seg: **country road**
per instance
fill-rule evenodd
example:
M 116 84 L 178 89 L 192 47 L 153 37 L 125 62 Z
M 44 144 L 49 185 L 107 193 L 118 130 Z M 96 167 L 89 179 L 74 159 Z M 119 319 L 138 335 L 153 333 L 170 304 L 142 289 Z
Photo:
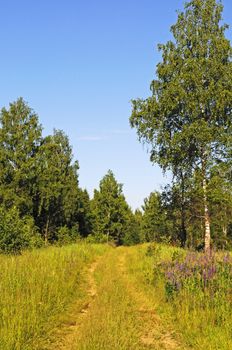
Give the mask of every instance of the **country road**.
M 163 322 L 157 313 L 157 301 L 154 294 L 152 295 L 149 290 L 145 290 L 141 284 L 136 266 L 139 266 L 139 261 L 136 249 L 122 247 L 109 251 L 90 266 L 86 283 L 86 297 L 81 305 L 77 301 L 77 307 L 74 306 L 70 321 L 68 320 L 63 328 L 58 331 L 56 341 L 48 348 L 51 350 L 55 349 L 60 350 L 107 350 L 154 349 L 161 350 L 188 349 L 180 343 L 178 335 Z

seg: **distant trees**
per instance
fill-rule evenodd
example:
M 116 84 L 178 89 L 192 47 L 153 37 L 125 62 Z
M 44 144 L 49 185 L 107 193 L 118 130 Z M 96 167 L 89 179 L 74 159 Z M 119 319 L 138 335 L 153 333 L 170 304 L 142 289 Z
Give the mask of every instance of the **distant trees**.
M 171 185 L 167 185 L 161 192 L 152 192 L 149 197 L 145 199 L 143 207 L 143 214 L 141 218 L 141 234 L 140 232 L 141 241 L 170 242 L 171 244 L 181 246 L 182 244 L 182 232 L 185 231 L 186 237 L 186 247 L 202 250 L 204 246 L 202 238 L 202 234 L 204 230 L 204 216 L 202 212 L 202 190 L 200 180 L 196 177 L 189 182 L 184 194 L 184 219 L 183 215 L 182 191 L 178 182 Z M 232 181 L 229 183 L 223 179 L 222 174 L 219 177 L 213 173 L 208 183 L 208 197 L 211 220 L 212 244 L 214 248 L 225 249 L 231 249 L 232 245 L 232 191 L 231 187 Z
M 36 174 L 35 195 L 34 210 L 35 220 L 43 235 L 45 242 L 56 240 L 56 232 L 57 228 L 66 225 L 70 228 L 74 225 L 77 224 L 75 216 L 77 208 L 78 192 L 78 177 L 77 173 L 78 167 L 78 162 L 72 164 L 72 150 L 67 136 L 61 131 L 54 130 L 54 135 L 45 137 L 42 141 L 36 158 Z
M 161 196 L 159 192 L 152 192 L 149 197 L 144 200 L 143 211 L 144 211 L 142 219 L 142 223 L 141 227 L 144 234 L 145 241 L 154 241 L 158 242 L 165 241 L 167 242 L 167 238 L 166 236 L 168 232 L 166 222 L 166 214 L 164 208 L 162 207 Z
M 128 219 L 129 219 L 126 232 L 125 233 L 123 240 L 123 244 L 126 245 L 133 245 L 141 243 L 145 241 L 144 238 L 142 228 L 142 220 L 143 214 L 141 210 L 137 209 L 136 209 L 134 213 L 129 207 L 129 214 Z
M 93 229 L 94 235 L 99 237 L 99 239 L 105 237 L 106 241 L 112 240 L 118 245 L 123 244 L 124 240 L 125 240 L 127 244 L 131 244 L 133 240 L 137 240 L 137 237 L 132 238 L 134 232 L 133 229 L 133 214 L 126 201 L 122 191 L 122 185 L 117 182 L 113 173 L 110 169 L 107 174 L 103 178 L 100 182 L 99 189 L 94 191 L 94 197 L 92 201 L 92 207 L 94 219 L 93 222 Z
M 215 0 L 192 0 L 185 4 L 185 11 L 180 13 L 176 24 L 171 27 L 174 40 L 158 46 L 162 53 L 162 60 L 157 67 L 157 80 L 152 81 L 151 86 L 152 96 L 144 100 L 138 99 L 133 101 L 133 109 L 130 121 L 132 127 L 136 128 L 139 138 L 151 145 L 151 160 L 158 163 L 165 170 L 172 170 L 176 184 L 175 188 L 179 190 L 180 205 L 179 209 L 182 222 L 181 243 L 184 247 L 187 241 L 186 224 L 186 206 L 189 206 L 189 180 L 191 188 L 196 179 L 201 186 L 198 190 L 198 197 L 201 204 L 200 215 L 204 220 L 204 242 L 205 250 L 209 251 L 213 220 L 212 197 L 210 190 L 210 184 L 213 180 L 213 169 L 219 165 L 226 166 L 231 158 L 232 132 L 232 49 L 229 41 L 225 37 L 226 25 L 221 24 L 223 5 Z M 224 185 L 228 188 L 229 184 L 223 180 Z M 221 200 L 219 204 L 223 206 L 225 200 Z M 221 191 L 220 198 L 225 195 Z M 224 223 L 228 220 L 224 218 Z
M 116 245 L 125 244 L 129 245 L 141 242 L 141 220 L 142 214 L 138 210 L 135 215 L 127 203 L 122 191 L 122 185 L 117 182 L 113 173 L 109 171 L 100 182 L 99 190 L 94 190 L 94 198 L 91 200 L 87 191 L 79 188 L 78 177 L 79 165 L 77 161 L 73 161 L 72 149 L 67 136 L 60 130 L 54 130 L 53 134 L 45 137 L 42 136 L 42 129 L 37 115 L 21 97 L 18 100 L 10 104 L 9 109 L 3 108 L 0 113 L 0 252 L 11 253 L 19 253 L 22 249 L 32 247 L 39 247 L 45 244 L 57 243 L 61 244 L 73 242 L 79 237 L 84 238 L 90 236 L 93 241 L 114 241 Z
M 91 202 L 89 195 L 86 189 L 82 190 L 80 187 L 78 190 L 77 202 L 76 215 L 75 213 L 78 222 L 80 235 L 83 237 L 86 237 L 93 232 L 93 225 L 94 215 L 92 211 Z

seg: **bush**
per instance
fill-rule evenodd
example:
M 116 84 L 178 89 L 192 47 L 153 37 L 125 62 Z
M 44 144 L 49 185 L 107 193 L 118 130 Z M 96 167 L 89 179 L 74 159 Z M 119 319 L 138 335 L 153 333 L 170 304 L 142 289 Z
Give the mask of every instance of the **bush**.
M 29 216 L 27 216 L 22 219 L 23 231 L 24 235 L 28 242 L 29 246 L 29 248 L 41 248 L 43 245 L 44 247 L 44 241 L 41 236 L 39 232 L 37 227 L 35 225 L 33 217 Z
M 70 231 L 68 227 L 67 226 L 64 226 L 60 227 L 57 233 L 58 244 L 61 245 L 67 244 L 71 243 Z
M 69 244 L 73 242 L 76 242 L 80 237 L 79 231 L 77 226 L 75 226 L 70 229 L 65 225 L 65 226 L 60 227 L 57 233 L 58 244 L 61 245 Z
M 90 243 L 110 243 L 107 240 L 107 236 L 104 234 L 90 234 L 86 239 L 87 242 Z
M 0 206 L 0 252 L 3 253 L 10 254 L 8 253 L 19 254 L 22 249 L 29 247 L 30 243 L 30 238 L 29 240 L 28 232 L 24 233 L 25 224 L 22 219 L 20 219 L 18 211 L 15 207 L 8 210 Z

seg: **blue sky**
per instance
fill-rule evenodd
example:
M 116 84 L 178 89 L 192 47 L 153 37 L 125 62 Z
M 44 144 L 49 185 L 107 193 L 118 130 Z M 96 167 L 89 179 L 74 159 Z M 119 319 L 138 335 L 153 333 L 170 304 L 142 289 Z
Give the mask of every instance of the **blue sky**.
M 155 77 L 155 67 L 160 58 L 156 44 L 166 42 L 170 37 L 169 27 L 176 21 L 176 10 L 183 8 L 183 0 L 166 0 L 162 1 L 148 0 L 81 0 L 42 0 L 38 1 L 24 0 L 0 0 L 0 39 L 1 45 L 0 68 L 1 87 L 0 92 L 0 106 L 6 106 L 21 95 L 37 113 L 44 128 L 44 135 L 52 132 L 53 128 L 64 130 L 70 138 L 75 158 L 80 162 L 80 185 L 92 192 L 108 169 L 112 169 L 118 181 L 124 184 L 124 192 L 129 203 L 134 208 L 139 207 L 148 194 L 168 181 L 157 166 L 151 164 L 146 150 L 137 140 L 135 131 L 130 129 L 128 120 L 131 110 L 130 99 L 149 96 L 149 83 Z M 224 19 L 228 24 L 232 24 L 232 0 L 224 0 Z M 226 35 L 231 39 L 231 31 Z

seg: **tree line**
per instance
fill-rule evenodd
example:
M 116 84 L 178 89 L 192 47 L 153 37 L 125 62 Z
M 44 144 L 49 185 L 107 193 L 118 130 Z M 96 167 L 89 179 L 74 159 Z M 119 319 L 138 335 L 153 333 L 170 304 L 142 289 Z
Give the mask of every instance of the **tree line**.
M 52 135 L 42 137 L 42 128 L 37 115 L 21 97 L 15 102 L 10 104 L 9 109 L 3 108 L 0 114 L 0 174 L 0 251 L 8 253 L 19 252 L 23 249 L 33 247 L 39 247 L 49 244 L 63 244 L 77 241 L 78 239 L 85 238 L 90 242 L 112 242 L 117 245 L 129 245 L 152 241 L 168 243 L 196 248 L 203 246 L 204 216 L 202 205 L 203 196 L 200 173 L 195 172 L 194 176 L 185 178 L 184 184 L 177 179 L 159 191 L 154 191 L 145 199 L 142 208 L 133 211 L 128 204 L 123 193 L 123 185 L 117 182 L 115 176 L 110 169 L 100 182 L 99 188 L 95 189 L 92 200 L 86 189 L 80 188 L 78 180 L 79 168 L 78 162 L 73 160 L 72 149 L 67 136 L 60 130 L 54 130 Z M 217 247 L 224 248 L 230 247 L 232 240 L 232 185 L 230 168 L 229 164 L 222 162 L 211 168 L 210 177 L 207 185 L 209 206 L 211 217 L 212 235 L 214 243 Z
M 137 99 L 132 101 L 131 127 L 136 129 L 140 141 L 148 145 L 151 161 L 160 165 L 164 172 L 171 171 L 173 178 L 172 183 L 159 191 L 152 192 L 145 200 L 141 210 L 132 211 L 124 196 L 122 185 L 118 183 L 111 170 L 102 179 L 91 200 L 87 191 L 79 187 L 78 179 L 79 165 L 77 161 L 73 161 L 72 149 L 68 138 L 63 131 L 55 130 L 52 135 L 43 137 L 37 114 L 21 98 L 1 110 L 0 119 L 0 250 L 4 252 L 19 251 L 25 247 L 45 245 L 49 243 L 65 243 L 88 237 L 89 241 L 107 242 L 112 241 L 116 244 L 133 244 L 149 241 L 169 242 L 181 246 L 209 250 L 212 245 L 221 248 L 229 248 L 232 244 L 232 50 L 230 42 L 224 35 L 228 26 L 222 23 L 222 2 L 215 0 L 191 0 L 185 4 L 184 10 L 178 14 L 177 22 L 170 28 L 174 39 L 158 46 L 163 58 L 157 66 L 156 77 L 151 84 L 151 96 L 146 99 Z
M 10 104 L 8 109 L 2 108 L 0 116 L 0 252 L 19 252 L 25 248 L 43 246 L 49 244 L 61 244 L 74 242 L 78 239 L 88 237 L 88 241 L 101 242 L 113 241 L 116 245 L 135 243 L 139 241 L 135 236 L 136 226 L 134 215 L 123 194 L 122 185 L 117 182 L 112 171 L 108 172 L 100 182 L 99 189 L 94 191 L 93 199 L 91 201 L 87 190 L 80 188 L 78 180 L 79 168 L 78 161 L 73 160 L 72 148 L 66 134 L 60 130 L 54 130 L 53 134 L 43 137 L 41 125 L 38 116 L 23 99 L 19 98 L 18 100 Z

